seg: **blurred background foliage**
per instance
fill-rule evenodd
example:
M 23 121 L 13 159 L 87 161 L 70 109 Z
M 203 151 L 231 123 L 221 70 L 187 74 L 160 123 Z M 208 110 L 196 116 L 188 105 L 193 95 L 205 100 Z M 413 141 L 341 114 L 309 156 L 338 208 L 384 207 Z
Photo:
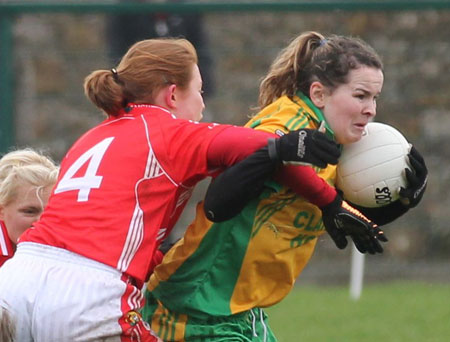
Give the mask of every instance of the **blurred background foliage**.
M 359 36 L 372 45 L 383 58 L 385 65 L 385 85 L 378 103 L 377 120 L 395 126 L 409 139 L 426 158 L 430 174 L 428 188 L 421 205 L 385 229 L 390 241 L 383 256 L 367 257 L 366 278 L 375 281 L 397 278 L 450 281 L 449 259 L 450 255 L 450 148 L 450 48 L 450 5 L 443 9 L 425 6 L 416 9 L 408 5 L 391 8 L 385 5 L 393 1 L 367 1 L 378 4 L 375 8 L 359 8 L 348 7 L 336 10 L 300 10 L 296 7 L 279 10 L 223 10 L 179 13 L 175 11 L 141 13 L 97 10 L 87 13 L 80 11 L 48 11 L 2 12 L 2 5 L 24 3 L 20 1 L 1 1 L 0 17 L 11 23 L 12 51 L 2 51 L 2 57 L 11 54 L 13 88 L 11 113 L 14 125 L 14 147 L 31 146 L 46 151 L 58 161 L 81 134 L 102 120 L 104 116 L 83 97 L 83 78 L 96 69 L 110 69 L 116 65 L 120 56 L 134 41 L 157 36 L 182 36 L 191 40 L 198 49 L 206 93 L 205 98 L 206 108 L 204 120 L 241 125 L 246 122 L 257 104 L 259 82 L 278 52 L 292 39 L 303 31 L 314 30 L 326 35 L 335 34 Z M 318 251 L 302 276 L 306 281 L 321 282 L 326 278 L 344 282 L 348 274 L 349 250 L 339 252 L 325 234 L 320 241 Z M 196 191 L 176 231 L 180 235 L 192 218 L 195 203 L 201 198 L 207 182 L 203 182 Z M 46 4 L 64 4 L 64 1 L 47 1 Z M 102 4 L 120 4 L 120 1 L 103 1 Z M 137 7 L 150 1 L 135 1 Z M 77 4 L 89 4 L 95 2 L 84 0 Z M 2 122 L 10 113 L 1 113 Z M 416 1 L 397 1 L 398 3 L 410 4 Z M 2 152 L 12 147 L 3 145 Z M 201 3 L 220 3 L 214 0 Z

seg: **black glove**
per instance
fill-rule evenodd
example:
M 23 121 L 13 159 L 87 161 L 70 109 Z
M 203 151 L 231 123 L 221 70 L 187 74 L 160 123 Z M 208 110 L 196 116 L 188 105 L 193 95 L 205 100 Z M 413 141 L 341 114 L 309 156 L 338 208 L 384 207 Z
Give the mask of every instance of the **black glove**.
M 415 207 L 421 200 L 426 189 L 427 184 L 428 172 L 425 162 L 423 158 L 413 145 L 410 152 L 408 155 L 410 163 L 412 170 L 405 169 L 408 186 L 405 188 L 402 187 L 399 192 L 400 200 L 405 207 L 411 208 Z
M 339 145 L 320 131 L 315 129 L 300 129 L 284 135 L 277 139 L 269 139 L 269 155 L 272 160 L 282 161 L 290 164 L 313 165 L 324 168 L 329 164 L 337 165 L 340 154 L 340 150 Z
M 328 233 L 339 249 L 344 249 L 348 244 L 346 236 L 350 236 L 355 244 L 356 248 L 362 253 L 368 252 L 369 254 L 382 253 L 383 251 L 380 241 L 385 242 L 389 241 L 384 234 L 375 223 L 366 218 L 363 214 L 343 200 L 338 193 L 336 198 L 329 204 L 321 209 L 323 222 Z

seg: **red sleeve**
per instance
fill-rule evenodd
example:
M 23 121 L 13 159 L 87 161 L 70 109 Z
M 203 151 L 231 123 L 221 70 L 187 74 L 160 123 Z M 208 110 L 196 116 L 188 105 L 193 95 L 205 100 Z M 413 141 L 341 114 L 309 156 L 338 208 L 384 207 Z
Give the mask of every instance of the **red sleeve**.
M 208 158 L 208 165 L 210 168 L 231 166 L 248 156 L 257 150 L 267 145 L 267 140 L 272 137 L 278 137 L 277 135 L 270 133 L 243 127 L 231 126 L 216 135 L 210 143 L 207 154 Z
M 154 254 L 151 261 L 149 269 L 151 273 L 157 265 L 158 266 L 161 262 L 164 256 L 163 252 L 158 249 L 157 249 Z
M 322 207 L 332 202 L 336 196 L 336 192 L 335 188 L 331 186 L 324 180 L 318 176 L 311 166 L 285 166 L 280 168 L 275 177 L 277 181 L 290 188 L 299 195 L 305 198 L 310 202 L 319 207 Z

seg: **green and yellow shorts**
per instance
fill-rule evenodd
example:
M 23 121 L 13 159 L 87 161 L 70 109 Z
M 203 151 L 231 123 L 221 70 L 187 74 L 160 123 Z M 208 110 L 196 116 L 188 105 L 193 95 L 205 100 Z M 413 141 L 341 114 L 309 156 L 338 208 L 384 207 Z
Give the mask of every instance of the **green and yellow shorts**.
M 219 341 L 224 342 L 277 342 L 276 338 L 267 323 L 267 316 L 262 309 L 258 308 L 234 315 L 215 317 L 213 316 L 203 319 L 198 318 L 174 312 L 163 306 L 161 302 L 147 293 L 147 302 L 142 312 L 143 319 L 151 325 L 151 329 L 164 341 L 169 342 L 215 342 Z

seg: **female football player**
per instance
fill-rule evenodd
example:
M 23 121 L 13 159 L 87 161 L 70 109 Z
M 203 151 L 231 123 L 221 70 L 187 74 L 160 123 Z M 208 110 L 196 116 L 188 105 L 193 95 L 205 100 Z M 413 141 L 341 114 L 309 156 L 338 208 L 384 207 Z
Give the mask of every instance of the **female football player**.
M 156 263 L 158 246 L 172 229 L 198 181 L 240 160 L 258 150 L 258 156 L 271 172 L 281 160 L 311 163 L 324 167 L 331 162 L 336 164 L 339 153 L 337 145 L 323 133 L 312 129 L 302 129 L 277 139 L 279 146 L 275 152 L 276 158 L 270 158 L 266 140 L 273 135 L 246 128 L 199 122 L 204 108 L 201 79 L 194 47 L 185 39 L 152 39 L 138 42 L 131 47 L 115 69 L 94 71 L 85 80 L 85 92 L 88 98 L 108 116 L 104 121 L 83 135 L 70 149 L 62 161 L 59 178 L 42 217 L 21 236 L 15 256 L 0 269 L 0 300 L 15 304 L 12 308 L 16 321 L 18 341 L 157 341 L 156 337 L 142 320 L 139 311 L 143 304 L 142 287 Z M 297 153 L 300 142 L 309 153 Z
M 267 182 L 257 198 L 239 200 L 227 201 L 226 193 L 235 190 L 235 183 L 240 184 L 239 174 L 230 169 L 219 175 L 209 188 L 204 204 L 199 204 L 194 222 L 187 228 L 184 238 L 177 242 L 155 269 L 148 284 L 147 301 L 143 314 L 154 331 L 165 341 L 276 341 L 262 309 L 282 300 L 292 289 L 297 278 L 313 253 L 318 237 L 327 231 L 339 248 L 346 248 L 348 235 L 362 253 L 382 253 L 381 242 L 387 240 L 377 224 L 383 224 L 401 215 L 420 201 L 426 184 L 426 166 L 417 151 L 413 150 L 409 157 L 416 173 L 410 175 L 408 188 L 400 190 L 400 195 L 409 204 L 395 203 L 377 212 L 366 211 L 374 222 L 343 200 L 338 193 L 328 202 L 318 206 L 298 194 L 298 183 L 290 177 L 283 178 L 284 186 L 275 180 Z M 278 56 L 261 85 L 259 103 L 262 110 L 246 125 L 257 130 L 286 134 L 297 128 L 317 128 L 325 121 L 327 133 L 342 145 L 360 140 L 365 126 L 376 116 L 376 101 L 382 89 L 384 77 L 381 60 L 372 48 L 359 39 L 339 36 L 325 37 L 315 32 L 305 32 L 295 39 Z M 314 168 L 318 175 L 329 183 L 334 185 L 336 166 L 330 165 L 322 169 Z M 274 140 L 271 146 L 276 149 L 278 143 Z M 237 216 L 230 218 L 244 206 Z M 209 220 L 224 221 L 216 224 Z
M 32 225 L 32 223 L 38 220 L 47 202 L 52 188 L 56 182 L 58 172 L 58 168 L 51 159 L 31 149 L 14 150 L 6 154 L 0 159 L 0 268 L 4 262 L 12 257 L 16 249 L 17 242 L 21 234 Z
M 0 267 L 13 256 L 19 236 L 39 218 L 48 200 L 51 190 L 57 180 L 58 168 L 50 158 L 29 148 L 9 152 L 0 159 Z M 13 341 L 15 333 L 15 323 L 10 313 L 10 309 L 8 303 L 0 302 L 0 341 Z

